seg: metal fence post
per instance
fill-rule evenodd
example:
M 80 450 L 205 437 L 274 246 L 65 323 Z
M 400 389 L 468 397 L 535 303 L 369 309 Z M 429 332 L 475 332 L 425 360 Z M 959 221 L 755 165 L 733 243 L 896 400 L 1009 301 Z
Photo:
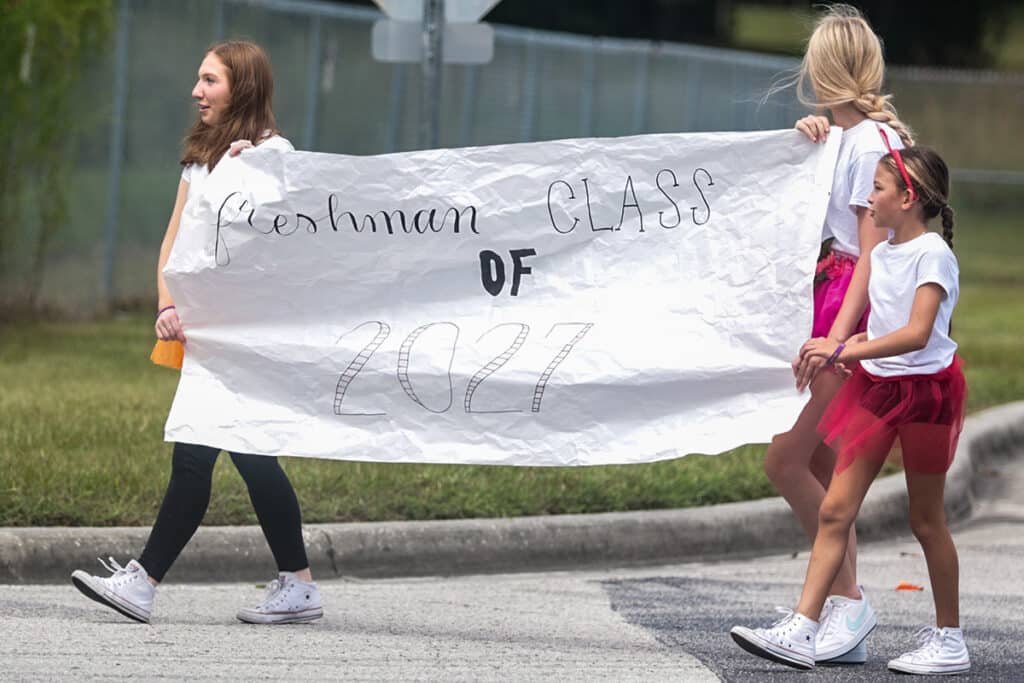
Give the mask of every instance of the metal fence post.
M 647 123 L 648 102 L 649 96 L 649 68 L 651 47 L 647 47 L 638 56 L 636 80 L 634 95 L 634 103 L 632 129 L 633 134 L 640 134 L 645 131 Z
M 582 91 L 580 101 L 580 136 L 585 137 L 592 137 L 594 128 L 594 105 L 596 82 L 596 53 L 599 47 L 599 41 L 595 37 L 584 50 L 583 54 L 582 83 Z
M 311 151 L 315 148 L 318 118 L 319 94 L 322 62 L 321 35 L 321 16 L 315 13 L 310 20 L 309 63 L 307 75 L 307 86 L 303 149 Z
M 114 301 L 114 275 L 119 217 L 125 114 L 127 91 L 127 58 L 130 16 L 130 0 L 119 0 L 118 8 L 114 63 L 114 90 L 109 153 L 110 174 L 108 179 L 107 216 L 104 234 L 104 251 L 101 300 L 104 311 L 111 311 Z
M 476 101 L 478 88 L 479 73 L 477 65 L 465 65 L 464 78 L 460 117 L 459 146 L 471 146 Z
M 445 0 L 423 0 L 423 80 L 420 100 L 421 104 L 420 149 L 432 149 L 440 146 L 440 112 L 443 66 L 443 36 L 445 24 Z
M 224 0 L 215 0 L 214 15 L 214 38 L 217 42 L 223 40 L 225 35 L 225 9 Z
M 523 85 L 523 97 L 520 126 L 519 141 L 524 142 L 533 140 L 538 82 L 537 72 L 538 68 L 538 48 L 532 34 L 526 40 L 526 61 Z
M 687 61 L 686 70 L 686 82 L 684 91 L 686 100 L 683 130 L 693 131 L 698 129 L 698 124 L 700 109 L 701 69 L 694 58 L 690 57 Z
M 387 152 L 397 152 L 399 148 L 400 130 L 402 125 L 406 83 L 406 66 L 402 64 L 393 64 L 391 68 L 392 74 L 390 91 L 387 130 L 385 148 Z

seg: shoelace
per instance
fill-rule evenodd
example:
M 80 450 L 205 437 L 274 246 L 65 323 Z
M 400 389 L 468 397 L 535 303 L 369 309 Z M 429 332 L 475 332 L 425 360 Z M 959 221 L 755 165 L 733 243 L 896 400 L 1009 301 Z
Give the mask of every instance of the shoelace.
M 773 623 L 766 630 L 783 629 L 783 632 L 788 635 L 790 629 L 786 628 L 792 621 L 795 613 L 792 609 L 780 606 L 775 606 L 775 611 L 783 615 L 782 617 Z
M 915 632 L 914 637 L 919 643 L 919 647 L 911 654 L 922 656 L 941 652 L 942 641 L 944 636 L 938 628 L 929 626 L 925 626 L 920 628 Z
M 793 618 L 794 612 L 792 609 L 780 606 L 775 606 L 774 611 L 781 614 L 785 615 L 772 624 L 772 627 L 779 626 Z
M 278 579 L 273 579 L 266 587 L 263 603 L 269 602 L 282 588 L 282 582 Z
M 267 608 L 273 607 L 276 602 L 281 598 L 282 594 L 286 587 L 286 583 L 280 577 L 271 581 L 267 586 L 264 598 L 260 606 Z
M 826 599 L 820 619 L 819 632 L 820 636 L 830 636 L 836 621 L 832 618 L 835 611 L 835 603 L 830 599 Z
M 109 564 L 101 558 L 96 558 L 104 568 L 112 574 L 119 574 L 127 571 L 127 568 L 123 567 L 112 557 L 108 557 L 110 564 Z
M 112 575 L 107 579 L 119 584 L 124 581 L 128 575 L 134 572 L 134 570 L 120 565 L 113 557 L 108 557 L 109 564 L 101 558 L 97 558 L 100 563 Z

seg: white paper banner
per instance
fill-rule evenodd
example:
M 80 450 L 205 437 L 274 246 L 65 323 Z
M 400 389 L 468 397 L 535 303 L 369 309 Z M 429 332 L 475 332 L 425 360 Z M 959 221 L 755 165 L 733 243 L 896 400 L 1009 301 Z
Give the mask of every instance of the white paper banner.
M 789 362 L 811 327 L 813 271 L 840 135 L 816 146 L 794 130 L 750 133 L 680 134 L 573 140 L 363 157 L 255 149 L 219 163 L 200 194 L 188 204 L 165 272 L 188 338 L 184 369 L 164 434 L 168 440 L 205 444 L 238 452 L 376 461 L 522 465 L 586 465 L 644 462 L 765 441 L 791 424 L 807 397 L 796 394 Z

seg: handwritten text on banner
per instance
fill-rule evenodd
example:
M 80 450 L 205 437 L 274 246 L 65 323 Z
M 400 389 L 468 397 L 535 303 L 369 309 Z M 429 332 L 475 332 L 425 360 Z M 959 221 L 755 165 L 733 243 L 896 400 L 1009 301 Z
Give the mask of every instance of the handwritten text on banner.
M 815 146 L 794 130 L 753 133 L 678 134 L 561 141 L 363 157 L 254 149 L 221 162 L 186 210 L 165 273 L 188 336 L 185 366 L 166 428 L 166 439 L 210 445 L 238 452 L 376 461 L 529 465 L 588 465 L 653 461 L 694 452 L 715 453 L 749 442 L 763 442 L 792 423 L 805 398 L 795 393 L 789 361 L 810 329 L 812 277 L 839 136 Z

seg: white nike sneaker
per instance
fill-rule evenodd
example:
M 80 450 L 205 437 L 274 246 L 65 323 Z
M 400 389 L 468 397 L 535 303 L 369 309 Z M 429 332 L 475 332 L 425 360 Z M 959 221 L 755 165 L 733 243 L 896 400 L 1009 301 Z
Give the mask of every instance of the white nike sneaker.
M 313 621 L 323 616 L 320 594 L 315 583 L 300 581 L 292 572 L 281 572 L 278 578 L 268 584 L 263 602 L 254 607 L 240 609 L 236 617 L 243 622 L 257 624 L 272 624 L 301 623 Z
M 815 665 L 815 639 L 819 623 L 800 614 L 784 608 L 776 608 L 787 615 L 767 628 L 750 629 L 740 626 L 733 627 L 730 632 L 733 639 L 741 648 L 755 655 L 799 669 L 813 669 Z
M 816 651 L 816 663 L 821 664 L 863 664 L 867 658 L 865 639 L 877 625 L 877 618 L 861 586 L 861 599 L 856 600 L 841 596 L 828 596 L 821 614 L 815 647 Z
M 961 629 L 949 627 L 944 628 L 930 627 L 923 627 L 915 634 L 921 646 L 916 650 L 904 654 L 888 663 L 888 668 L 893 671 L 911 674 L 956 674 L 969 671 L 971 666 L 969 656 Z
M 149 624 L 156 588 L 149 582 L 146 570 L 133 558 L 126 567 L 122 567 L 111 557 L 108 564 L 101 559 L 99 561 L 112 575 L 108 577 L 93 576 L 82 570 L 77 570 L 72 573 L 72 582 L 84 595 L 132 619 Z

